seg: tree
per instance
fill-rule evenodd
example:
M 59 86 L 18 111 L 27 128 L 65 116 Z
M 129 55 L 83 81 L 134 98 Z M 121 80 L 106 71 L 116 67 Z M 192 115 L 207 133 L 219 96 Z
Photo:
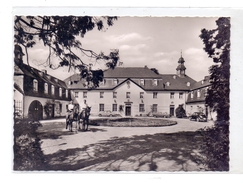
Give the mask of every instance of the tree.
M 206 103 L 212 110 L 217 112 L 217 123 L 227 123 L 229 120 L 229 90 L 230 64 L 230 18 L 219 18 L 216 22 L 217 28 L 212 30 L 208 30 L 204 29 L 201 30 L 200 38 L 201 38 L 204 44 L 204 49 L 210 58 L 212 58 L 214 63 L 216 63 L 209 68 L 211 86 L 208 91 L 208 95 L 206 97 Z
M 176 109 L 175 113 L 176 111 L 176 117 L 178 118 L 182 118 L 186 116 L 186 112 L 184 108 L 183 109 L 183 104 L 180 104 Z
M 29 65 L 28 50 L 29 48 L 33 48 L 37 42 L 40 42 L 49 49 L 49 55 L 46 61 L 50 68 L 55 69 L 65 66 L 69 67 L 69 71 L 72 68 L 80 70 L 81 78 L 85 78 L 89 87 L 97 87 L 99 83 L 103 78 L 103 70 L 92 70 L 90 65 L 86 64 L 74 51 L 76 49 L 82 54 L 97 61 L 101 60 L 105 61 L 105 65 L 109 68 L 115 68 L 119 59 L 119 50 L 115 49 L 111 51 L 107 56 L 102 52 L 98 54 L 91 50 L 85 49 L 81 43 L 78 38 L 83 37 L 87 32 L 92 30 L 96 27 L 100 31 L 105 29 L 105 21 L 108 26 L 112 26 L 117 17 L 96 17 L 84 16 L 82 17 L 72 16 L 16 16 L 14 22 L 14 32 L 15 30 L 14 39 L 15 43 L 22 45 L 25 49 L 27 61 Z M 50 58 L 51 54 L 54 54 L 60 61 L 58 65 L 53 64 Z
M 205 162 L 208 166 L 210 170 L 223 171 L 229 171 L 229 96 L 230 88 L 229 90 L 230 67 L 230 18 L 223 17 L 216 20 L 217 27 L 216 29 L 210 30 L 202 29 L 199 37 L 201 38 L 204 44 L 204 49 L 210 58 L 212 58 L 215 64 L 209 68 L 210 78 L 210 82 L 211 86 L 208 91 L 206 98 L 206 103 L 212 110 L 217 112 L 217 119 L 213 127 L 202 130 L 204 142 L 202 146 L 202 151 L 206 156 Z

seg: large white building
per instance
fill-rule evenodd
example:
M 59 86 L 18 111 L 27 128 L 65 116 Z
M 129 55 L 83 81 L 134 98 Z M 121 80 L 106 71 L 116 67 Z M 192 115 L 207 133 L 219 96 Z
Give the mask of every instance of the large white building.
M 82 106 L 85 99 L 92 108 L 91 114 L 96 115 L 103 111 L 109 110 L 115 113 L 117 113 L 123 116 L 142 116 L 147 114 L 150 112 L 166 112 L 172 116 L 175 116 L 175 110 L 179 105 L 183 104 L 185 109 L 187 108 L 186 103 L 188 94 L 196 81 L 186 75 L 183 56 L 179 59 L 175 74 L 157 74 L 146 66 L 142 67 L 118 67 L 104 71 L 104 77 L 103 81 L 97 89 L 90 89 L 85 86 L 85 81 L 81 79 L 79 74 L 75 74 L 69 77 L 65 81 L 66 85 L 71 91 L 71 95 L 76 103 Z

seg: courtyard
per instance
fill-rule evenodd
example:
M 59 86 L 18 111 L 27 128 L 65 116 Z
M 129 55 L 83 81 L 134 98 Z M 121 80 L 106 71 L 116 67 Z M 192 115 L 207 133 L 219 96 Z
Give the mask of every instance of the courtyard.
M 200 153 L 200 145 L 202 141 L 202 135 L 196 130 L 213 125 L 213 121 L 205 122 L 196 122 L 186 119 L 170 118 L 170 120 L 177 121 L 176 125 L 160 127 L 119 127 L 97 126 L 89 126 L 89 130 L 85 132 L 81 131 L 69 132 L 65 127 L 65 119 L 60 119 L 40 121 L 42 125 L 38 130 L 38 135 L 42 142 L 41 147 L 45 159 L 48 163 L 48 167 L 42 169 L 69 171 L 206 171 L 207 167 L 202 162 L 202 156 Z

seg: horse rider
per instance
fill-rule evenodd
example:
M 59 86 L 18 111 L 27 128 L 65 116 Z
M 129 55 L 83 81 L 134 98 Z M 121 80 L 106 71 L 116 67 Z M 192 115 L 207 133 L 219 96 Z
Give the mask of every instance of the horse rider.
M 67 111 L 66 118 L 67 120 L 69 118 L 72 113 L 73 115 L 74 105 L 72 99 L 69 103 Z
M 88 106 L 87 102 L 86 101 L 85 99 L 84 102 L 83 106 L 81 106 L 81 113 L 85 112 L 84 111 Z

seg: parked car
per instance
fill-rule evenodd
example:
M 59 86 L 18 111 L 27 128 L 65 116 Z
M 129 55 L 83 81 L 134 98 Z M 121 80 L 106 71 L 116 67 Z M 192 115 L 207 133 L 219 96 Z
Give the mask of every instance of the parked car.
M 161 113 L 163 112 L 152 112 L 148 114 L 148 116 L 159 117 L 165 118 L 169 118 L 170 116 L 167 112 Z
M 100 117 L 112 117 L 112 112 L 109 110 L 105 110 L 107 111 L 100 111 L 98 115 Z
M 207 118 L 205 114 L 201 112 L 194 112 L 189 118 L 190 120 L 194 120 L 200 122 L 200 121 L 205 122 L 207 122 Z

